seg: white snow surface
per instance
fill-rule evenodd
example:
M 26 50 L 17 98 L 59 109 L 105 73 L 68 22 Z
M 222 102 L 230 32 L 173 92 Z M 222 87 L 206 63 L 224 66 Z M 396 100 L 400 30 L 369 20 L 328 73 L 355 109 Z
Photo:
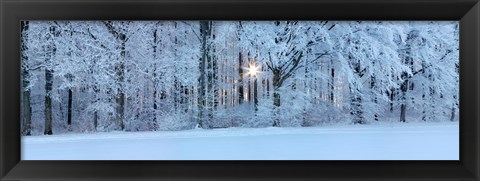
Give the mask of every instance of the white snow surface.
M 331 126 L 304 128 L 231 128 L 207 130 L 200 129 L 181 131 L 132 132 L 84 133 L 43 136 L 22 136 L 22 160 L 459 160 L 459 135 L 458 122 L 441 123 L 411 123 Z

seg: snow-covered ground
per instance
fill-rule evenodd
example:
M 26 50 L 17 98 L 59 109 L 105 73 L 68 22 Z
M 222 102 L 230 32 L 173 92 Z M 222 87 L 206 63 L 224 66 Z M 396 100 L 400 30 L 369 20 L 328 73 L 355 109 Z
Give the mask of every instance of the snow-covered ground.
M 121 132 L 78 134 L 69 134 L 46 136 L 34 136 L 22 137 L 22 160 L 29 160 L 459 160 L 459 135 L 458 122 L 449 123 L 419 123 L 372 125 L 355 125 L 333 126 L 310 128 L 234 128 L 207 130 L 200 129 L 183 131 L 133 132 Z

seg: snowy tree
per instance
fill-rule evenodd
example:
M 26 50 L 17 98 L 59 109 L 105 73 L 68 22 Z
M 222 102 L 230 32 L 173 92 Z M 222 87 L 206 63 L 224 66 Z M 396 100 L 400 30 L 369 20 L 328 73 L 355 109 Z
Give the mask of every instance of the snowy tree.
M 199 70 L 200 74 L 198 80 L 198 96 L 199 94 L 198 103 L 198 119 L 199 119 L 198 123 L 200 127 L 205 128 L 210 128 L 208 121 L 211 121 L 213 118 L 213 114 L 212 112 L 215 105 L 216 104 L 214 100 L 215 99 L 214 88 L 213 83 L 215 76 L 216 62 L 215 58 L 213 54 L 214 49 L 211 42 L 214 37 L 214 34 L 212 34 L 213 26 L 212 28 L 213 21 L 200 21 L 200 28 L 201 56 L 199 66 Z
M 30 50 L 36 53 L 38 59 L 43 60 L 38 67 L 32 67 L 31 69 L 43 68 L 44 72 L 45 80 L 44 88 L 45 92 L 44 97 L 44 129 L 43 133 L 46 135 L 50 135 L 53 134 L 52 129 L 52 98 L 54 98 L 53 87 L 53 80 L 54 68 L 57 50 L 56 39 L 60 34 L 58 27 L 55 22 L 41 22 L 33 26 L 34 30 L 30 32 L 35 32 L 35 34 L 31 33 L 37 39 L 31 39 L 33 43 L 36 47 Z
M 148 131 L 225 128 L 230 127 L 279 127 L 320 126 L 326 124 L 367 124 L 392 120 L 404 122 L 418 120 L 428 121 L 457 120 L 459 101 L 458 96 L 459 72 L 458 23 L 454 22 L 325 21 L 21 21 L 22 95 L 22 135 L 99 131 Z
M 28 50 L 28 34 L 27 32 L 29 28 L 29 22 L 27 21 L 21 21 L 21 45 L 22 73 L 22 108 L 22 113 L 23 117 L 22 122 L 22 135 L 31 135 L 31 117 L 32 111 L 30 98 L 31 92 L 30 87 L 29 89 L 30 83 L 30 72 L 28 64 L 29 62 L 29 58 L 27 50 Z
M 400 121 L 405 123 L 406 119 L 407 104 L 409 104 L 419 108 L 422 107 L 422 120 L 427 121 L 427 111 L 429 113 L 430 120 L 434 119 L 437 110 L 436 105 L 442 105 L 440 101 L 447 104 L 442 109 L 453 109 L 453 115 L 457 104 L 458 82 L 458 72 L 455 67 L 458 67 L 458 33 L 454 33 L 458 30 L 458 25 L 454 24 L 438 22 L 428 22 L 419 24 L 413 23 L 407 33 L 407 36 L 402 49 L 400 50 L 400 54 L 404 59 L 403 63 L 409 66 L 410 70 L 402 75 L 401 88 L 401 106 Z M 446 95 L 450 99 L 443 99 Z M 452 94 L 444 95 L 448 93 L 457 92 Z
M 265 65 L 272 74 L 273 78 L 272 82 L 273 88 L 273 103 L 276 108 L 281 107 L 281 92 L 288 80 L 295 74 L 297 70 L 301 68 L 302 62 L 305 61 L 304 54 L 306 54 L 305 50 L 316 43 L 317 37 L 323 35 L 317 35 L 317 33 L 303 23 L 295 21 L 288 21 L 284 22 L 278 21 L 273 22 L 247 22 L 243 23 L 245 41 L 245 45 L 250 44 L 251 49 L 260 52 L 258 56 L 263 57 L 260 63 Z M 321 53 L 317 53 L 315 58 L 312 60 L 316 60 L 329 53 L 323 52 Z M 280 126 L 278 118 L 274 119 L 273 126 Z M 275 117 L 278 117 L 278 110 Z

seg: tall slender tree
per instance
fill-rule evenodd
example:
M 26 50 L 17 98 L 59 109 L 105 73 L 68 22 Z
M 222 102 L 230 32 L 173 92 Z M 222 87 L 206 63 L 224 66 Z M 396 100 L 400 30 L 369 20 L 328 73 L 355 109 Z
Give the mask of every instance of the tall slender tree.
M 21 21 L 21 41 L 22 39 L 21 49 L 22 55 L 21 53 L 22 63 L 22 91 L 23 91 L 22 95 L 23 101 L 22 103 L 23 107 L 22 111 L 23 115 L 22 124 L 23 128 L 22 131 L 22 135 L 31 135 L 31 117 L 32 113 L 31 102 L 31 92 L 29 87 L 30 85 L 30 73 L 28 63 L 29 63 L 29 59 L 27 51 L 28 49 L 28 39 L 29 21 Z
M 119 53 L 118 60 L 115 66 L 116 78 L 117 79 L 116 84 L 116 91 L 115 100 L 117 105 L 116 108 L 115 121 L 116 119 L 116 130 L 124 130 L 125 128 L 124 122 L 125 116 L 125 95 L 124 91 L 125 79 L 125 70 L 126 52 L 126 48 L 125 46 L 128 39 L 124 28 L 120 27 L 115 27 L 113 21 L 104 21 L 103 23 L 116 40 L 118 44 Z
M 44 47 L 45 51 L 45 64 L 46 62 L 45 71 L 45 99 L 44 103 L 45 107 L 44 111 L 45 117 L 45 124 L 44 135 L 53 135 L 52 126 L 52 100 L 53 78 L 54 70 L 53 68 L 54 60 L 57 50 L 55 42 L 55 38 L 59 36 L 60 32 L 58 31 L 58 27 L 54 25 L 49 27 L 49 33 L 46 38 L 49 43 L 48 45 Z

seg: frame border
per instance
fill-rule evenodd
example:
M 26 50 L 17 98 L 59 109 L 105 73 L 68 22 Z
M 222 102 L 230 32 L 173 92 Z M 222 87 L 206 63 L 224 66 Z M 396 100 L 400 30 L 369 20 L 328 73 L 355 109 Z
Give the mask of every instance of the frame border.
M 480 106 L 480 74 L 480 4 L 478 0 L 357 0 L 196 0 L 48 0 L 0 0 L 0 159 L 0 180 L 68 179 L 73 180 L 192 180 L 449 180 L 480 181 L 480 126 L 479 122 Z M 20 154 L 20 54 L 20 20 L 98 20 L 100 19 L 111 20 L 195 20 L 203 19 L 214 20 L 268 20 L 277 19 L 314 20 L 318 19 L 341 20 L 459 20 L 460 26 L 460 161 L 20 161 Z

